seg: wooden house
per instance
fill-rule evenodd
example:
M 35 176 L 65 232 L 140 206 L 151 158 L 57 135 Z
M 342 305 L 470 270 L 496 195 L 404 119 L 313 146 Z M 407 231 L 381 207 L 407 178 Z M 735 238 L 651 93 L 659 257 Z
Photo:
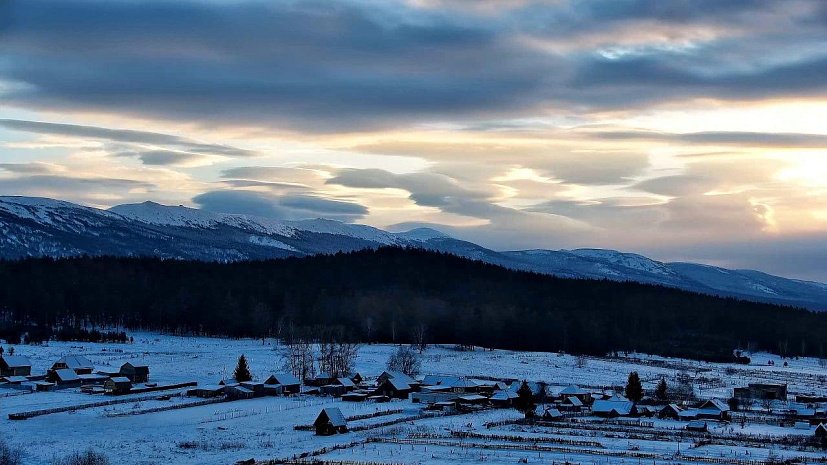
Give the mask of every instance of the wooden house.
M 189 396 L 203 398 L 213 398 L 223 396 L 225 390 L 225 386 L 219 385 L 205 385 L 203 386 L 199 386 L 188 390 L 186 394 Z
M 686 425 L 685 429 L 688 431 L 697 432 L 701 432 L 705 433 L 708 432 L 708 426 L 706 421 L 700 420 L 692 420 Z
M 79 376 L 74 370 L 67 368 L 63 368 L 61 369 L 51 370 L 46 378 L 50 382 L 55 383 L 58 388 L 64 388 L 79 387 L 82 385 L 82 381 Z
M 53 364 L 51 370 L 70 369 L 79 374 L 91 374 L 94 369 L 94 365 L 86 357 L 79 355 L 66 355 Z
M 332 407 L 330 408 L 324 408 L 320 413 L 314 423 L 315 430 L 317 435 L 332 435 L 338 433 L 345 433 L 348 431 L 346 419 L 339 408 Z
M 814 432 L 814 439 L 817 444 L 822 448 L 827 449 L 827 427 L 824 423 L 820 423 L 816 428 Z
M 412 387 L 408 384 L 395 378 L 388 378 L 377 387 L 376 393 L 382 395 L 392 398 L 407 399 L 409 395 L 412 391 Z
M 562 399 L 566 399 L 572 397 L 577 398 L 582 403 L 581 406 L 584 404 L 589 405 L 592 401 L 592 397 L 590 392 L 586 390 L 574 385 L 570 385 L 561 390 L 558 394 L 558 398 Z
M 4 354 L 0 356 L 0 377 L 11 376 L 31 376 L 31 362 L 27 357 L 19 355 L 12 355 Z
M 291 374 L 283 373 L 278 374 L 274 374 L 265 380 L 265 384 L 270 385 L 281 385 L 282 387 L 283 394 L 287 395 L 292 394 L 299 394 L 301 390 L 301 383 L 296 377 Z
M 637 410 L 635 405 L 633 402 L 629 401 L 609 399 L 610 400 L 598 400 L 593 403 L 592 408 L 592 413 L 596 416 L 607 418 L 637 416 Z
M 134 364 L 130 362 L 125 362 L 120 369 L 120 375 L 124 377 L 129 378 L 132 383 L 146 383 L 149 379 L 149 369 L 148 365 L 142 364 Z
M 114 377 L 107 380 L 104 384 L 104 389 L 107 394 L 114 395 L 118 395 L 125 394 L 129 393 L 132 387 L 132 383 L 128 378 L 120 376 L 121 377 Z
M 225 386 L 225 392 L 228 398 L 237 400 L 240 399 L 249 399 L 254 398 L 255 394 L 253 390 L 237 384 L 234 384 Z
M 738 387 L 734 389 L 734 397 L 742 399 L 771 400 L 786 400 L 788 393 L 787 384 L 775 383 L 751 383 L 746 387 Z
M 684 411 L 676 404 L 672 403 L 663 407 L 658 413 L 658 418 L 663 419 L 669 419 L 678 420 L 681 412 Z

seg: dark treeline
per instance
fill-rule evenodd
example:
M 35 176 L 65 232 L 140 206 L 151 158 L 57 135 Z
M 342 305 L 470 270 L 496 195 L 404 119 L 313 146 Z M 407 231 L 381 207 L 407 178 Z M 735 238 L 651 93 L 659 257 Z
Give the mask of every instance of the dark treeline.
M 108 325 L 183 333 L 235 336 L 288 336 L 288 332 L 310 328 L 336 328 L 353 341 L 370 342 L 456 343 L 523 350 L 553 350 L 597 354 L 625 350 L 715 360 L 731 359 L 733 348 L 766 350 L 787 355 L 823 355 L 824 336 L 827 332 L 827 315 L 790 308 L 708 296 L 662 287 L 630 283 L 566 279 L 509 270 L 440 253 L 408 249 L 386 248 L 342 254 L 227 264 L 138 258 L 31 259 L 0 263 L 0 308 L 7 324 L 54 326 L 80 319 L 99 326 Z

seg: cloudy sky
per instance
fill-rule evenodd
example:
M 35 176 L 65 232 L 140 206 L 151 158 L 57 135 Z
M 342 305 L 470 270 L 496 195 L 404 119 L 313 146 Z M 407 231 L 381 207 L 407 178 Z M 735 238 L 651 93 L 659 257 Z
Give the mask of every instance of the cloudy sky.
M 46 196 L 102 207 L 143 200 L 290 219 L 325 217 L 397 230 L 425 224 L 496 249 L 602 247 L 638 252 L 663 260 L 691 260 L 827 282 L 827 2 L 791 0 L 594 0 L 347 0 L 331 1 L 158 0 L 128 1 L 0 0 L 0 194 Z

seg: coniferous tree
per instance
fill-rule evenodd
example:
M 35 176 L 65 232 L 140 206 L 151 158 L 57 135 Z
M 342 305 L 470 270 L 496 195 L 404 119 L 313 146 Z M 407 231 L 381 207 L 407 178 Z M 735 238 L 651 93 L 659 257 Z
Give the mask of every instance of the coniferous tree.
M 237 365 L 234 372 L 234 377 L 237 382 L 243 382 L 252 380 L 252 376 L 249 370 L 248 364 L 245 356 L 243 354 L 239 357 Z
M 665 378 L 661 378 L 656 388 L 655 392 L 655 396 L 658 400 L 663 401 L 667 400 L 668 394 L 668 387 Z
M 534 416 L 536 406 L 535 405 L 534 394 L 526 381 L 523 382 L 517 392 L 518 396 L 514 404 L 516 409 L 524 414 L 526 418 L 530 418 Z
M 639 402 L 643 397 L 643 391 L 640 379 L 638 374 L 635 370 L 629 374 L 625 391 L 625 396 L 630 400 L 634 402 Z

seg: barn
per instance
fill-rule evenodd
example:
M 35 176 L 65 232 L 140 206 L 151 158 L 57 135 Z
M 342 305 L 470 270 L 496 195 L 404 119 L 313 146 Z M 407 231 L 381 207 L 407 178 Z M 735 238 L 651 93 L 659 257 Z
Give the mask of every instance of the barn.
M 348 431 L 346 419 L 339 408 L 332 407 L 330 408 L 326 408 L 321 411 L 314 423 L 315 430 L 317 435 L 332 435 L 338 433 L 345 433 Z
M 128 378 L 124 377 L 114 377 L 107 380 L 104 384 L 104 389 L 107 394 L 113 395 L 128 394 L 132 387 L 132 383 Z
M 0 356 L 0 377 L 11 376 L 31 376 L 31 362 L 27 357 L 18 355 L 8 355 L 4 354 Z
M 283 393 L 286 395 L 291 394 L 299 394 L 301 390 L 301 383 L 296 377 L 291 374 L 283 373 L 271 375 L 264 383 L 267 385 L 281 385 Z
M 132 383 L 144 383 L 148 382 L 149 376 L 149 369 L 148 365 L 142 364 L 134 364 L 130 362 L 125 362 L 120 369 L 119 374 L 124 377 L 129 378 Z

